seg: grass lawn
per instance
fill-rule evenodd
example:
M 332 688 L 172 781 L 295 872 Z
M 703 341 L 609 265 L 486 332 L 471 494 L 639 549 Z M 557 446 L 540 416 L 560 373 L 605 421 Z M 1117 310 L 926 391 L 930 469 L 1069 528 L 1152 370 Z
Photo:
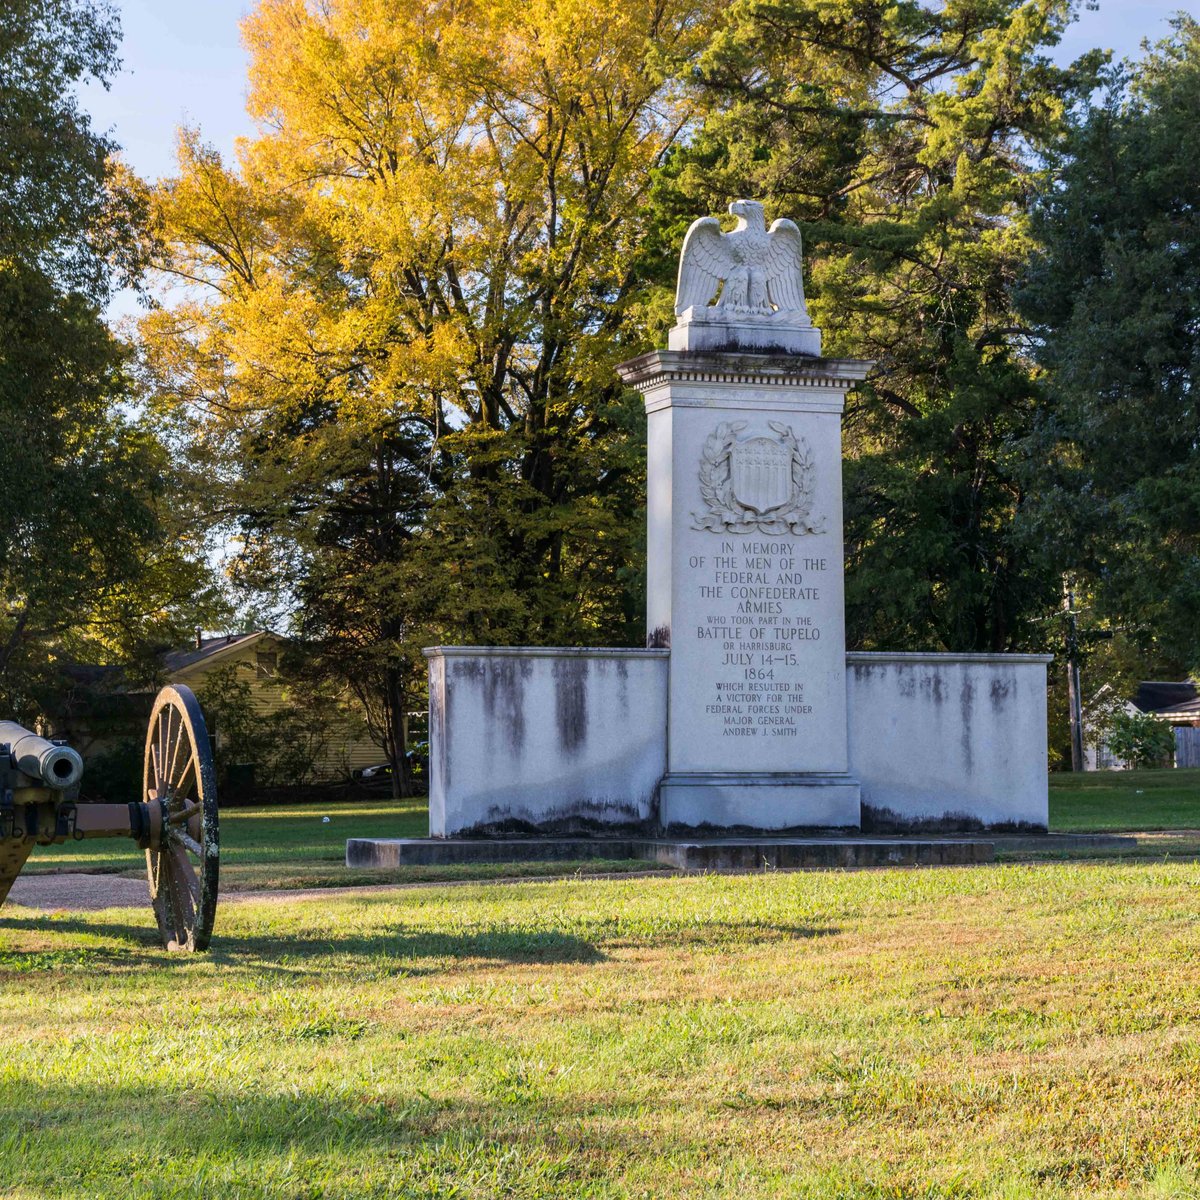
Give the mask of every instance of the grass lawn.
M 1200 829 L 1200 769 L 1161 770 L 1054 774 L 1050 778 L 1050 826 L 1054 832 L 1078 831 L 1082 832 L 1136 830 Z
M 170 958 L 155 945 L 146 910 L 51 917 L 9 907 L 0 916 L 0 1018 L 8 1034 L 0 1069 L 0 1195 L 19 1200 L 54 1197 L 573 1198 L 837 1197 L 843 1200 L 1200 1196 L 1200 865 L 1089 862 L 923 870 L 571 880 L 233 903 L 222 908 L 211 954 Z
M 257 889 L 347 886 L 356 884 L 492 878 L 514 875 L 556 875 L 656 869 L 655 864 L 623 861 L 552 862 L 471 866 L 411 867 L 398 870 L 349 870 L 345 865 L 345 845 L 347 838 L 425 836 L 429 829 L 424 798 L 409 801 L 375 800 L 317 805 L 228 808 L 221 810 L 221 894 Z M 36 848 L 24 871 L 29 872 L 69 871 L 111 872 L 139 878 L 145 875 L 145 856 L 129 838 L 90 840 Z
M 610 862 L 501 864 L 473 867 L 416 867 L 393 871 L 349 871 L 344 864 L 345 840 L 357 836 L 425 836 L 428 827 L 424 799 L 404 801 L 380 800 L 289 807 L 229 808 L 222 811 L 222 890 L 226 895 L 240 890 L 354 885 L 366 883 L 495 878 L 510 875 L 554 875 L 653 869 L 645 862 Z M 1200 769 L 1052 775 L 1050 790 L 1051 829 L 1058 831 L 1200 829 Z M 129 839 L 110 839 L 38 848 L 25 869 L 30 872 L 73 870 L 116 872 L 141 877 L 144 858 Z M 1137 853 L 1199 853 L 1200 837 L 1150 839 Z

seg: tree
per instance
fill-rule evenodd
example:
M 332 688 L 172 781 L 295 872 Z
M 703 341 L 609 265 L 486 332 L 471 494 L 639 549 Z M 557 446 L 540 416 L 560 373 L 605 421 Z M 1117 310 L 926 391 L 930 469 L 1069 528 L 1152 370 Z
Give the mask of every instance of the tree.
M 170 460 L 151 430 L 135 416 L 126 353 L 102 322 L 98 309 L 109 293 L 112 265 L 129 270 L 137 265 L 129 232 L 137 216 L 120 201 L 120 173 L 110 165 L 111 143 L 94 133 L 73 95 L 77 82 L 88 77 L 105 81 L 116 68 L 117 23 L 108 8 L 71 0 L 13 0 L 0 10 L 0 430 L 0 711 L 31 717 L 53 710 L 56 663 L 81 656 L 100 661 L 131 660 L 178 625 L 204 575 L 170 512 Z
M 1058 560 L 1088 582 L 1098 620 L 1123 631 L 1145 657 L 1175 674 L 1200 666 L 1200 418 L 1196 403 L 1200 345 L 1200 136 L 1193 116 L 1200 102 L 1200 23 L 1180 16 L 1172 35 L 1138 64 L 1109 73 L 1107 90 L 1071 129 L 1059 149 L 1057 179 L 1041 195 L 1033 227 L 1039 245 L 1022 293 L 1023 310 L 1039 337 L 1038 356 L 1047 373 L 1046 401 L 1028 442 L 1035 501 L 1029 510 L 1030 531 Z
M 1150 714 L 1140 713 L 1115 712 L 1111 717 L 1107 732 L 1108 745 L 1112 753 L 1135 768 L 1159 768 L 1169 764 L 1175 748 L 1174 731 L 1170 724 Z
M 1039 156 L 1060 136 L 1067 110 L 1091 85 L 1099 59 L 1092 54 L 1071 70 L 1058 69 L 1046 56 L 1073 13 L 1071 0 L 740 0 L 702 60 L 700 80 L 707 103 L 703 134 L 663 168 L 657 191 L 661 233 L 646 253 L 677 244 L 687 213 L 716 210 L 730 194 L 765 196 L 774 212 L 802 222 L 813 320 L 824 329 L 824 352 L 874 359 L 876 365 L 846 415 L 847 637 L 855 646 L 996 651 L 1036 646 L 1046 636 L 1036 620 L 1054 609 L 1061 584 L 1052 558 L 1023 538 L 1022 514 L 1029 498 L 1020 455 L 1040 398 L 1013 299 L 1013 287 L 1029 252 L 1028 207 L 1044 168 Z
M 275 590 L 325 664 L 361 694 L 399 782 L 404 768 L 403 713 L 424 682 L 418 647 L 435 636 L 478 642 L 640 642 L 635 562 L 641 535 L 640 413 L 616 381 L 613 364 L 644 348 L 634 267 L 649 176 L 688 121 L 672 72 L 703 43 L 709 0 L 667 0 L 648 6 L 578 0 L 522 5 L 476 0 L 450 7 L 424 0 L 333 0 L 316 7 L 297 0 L 265 0 L 244 26 L 252 57 L 249 104 L 263 131 L 229 168 L 191 132 L 181 139 L 180 175 L 153 192 L 159 267 L 195 290 L 143 324 L 146 360 L 161 399 L 187 424 L 215 491 L 214 516 L 227 519 L 243 537 L 242 580 Z

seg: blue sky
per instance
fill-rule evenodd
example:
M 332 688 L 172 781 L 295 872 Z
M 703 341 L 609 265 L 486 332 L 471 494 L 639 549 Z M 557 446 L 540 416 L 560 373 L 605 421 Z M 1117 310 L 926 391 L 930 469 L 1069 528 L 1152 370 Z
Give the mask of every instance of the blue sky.
M 97 128 L 109 131 L 124 150 L 131 167 L 149 179 L 174 172 L 175 130 L 182 124 L 199 125 L 205 137 L 224 153 L 231 152 L 236 137 L 253 131 L 244 109 L 247 58 L 240 44 L 239 21 L 253 6 L 252 0 L 117 0 L 123 31 L 121 54 L 124 69 L 107 92 L 97 86 L 85 89 L 82 99 Z
M 123 72 L 108 92 L 90 87 L 83 98 L 98 128 L 111 130 L 136 172 L 152 179 L 173 171 L 175 130 L 183 121 L 200 127 L 206 140 L 228 154 L 237 136 L 253 132 L 244 112 L 246 57 L 240 45 L 239 20 L 253 5 L 253 0 L 118 0 L 123 26 Z M 1166 33 L 1166 19 L 1179 9 L 1200 15 L 1200 0 L 1095 0 L 1097 11 L 1083 10 L 1059 52 L 1066 61 L 1096 44 L 1114 50 L 1118 56 L 1135 55 L 1143 38 L 1156 39 Z

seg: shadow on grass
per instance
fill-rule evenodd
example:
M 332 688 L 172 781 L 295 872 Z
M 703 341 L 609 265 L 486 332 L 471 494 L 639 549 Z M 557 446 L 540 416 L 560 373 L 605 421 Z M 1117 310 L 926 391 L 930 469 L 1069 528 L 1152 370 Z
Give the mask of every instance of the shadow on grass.
M 162 949 L 150 914 L 145 926 L 78 916 L 0 916 L 0 928 L 45 934 L 77 934 L 106 937 L 122 942 L 122 946 L 78 944 L 59 947 L 0 951 L 0 972 L 88 965 L 100 971 L 150 965 L 167 969 L 205 962 L 251 972 L 292 975 L 317 968 L 318 960 L 341 958 L 364 961 L 377 971 L 382 961 L 403 974 L 432 973 L 442 968 L 418 966 L 420 960 L 480 960 L 516 963 L 597 963 L 605 960 L 605 954 L 591 943 L 562 931 L 508 927 L 459 933 L 399 930 L 314 936 L 286 932 L 277 937 L 217 934 L 209 951 L 201 955 L 171 954 Z M 148 964 L 143 952 L 161 953 L 161 961 Z
M 594 942 L 559 930 L 505 927 L 457 933 L 396 930 L 327 936 L 218 934 L 207 953 L 170 953 L 163 949 L 148 913 L 146 925 L 78 917 L 0 917 L 0 929 L 42 935 L 37 946 L 0 948 L 0 987 L 29 975 L 44 978 L 57 972 L 101 978 L 165 972 L 184 980 L 198 971 L 206 978 L 235 978 L 269 986 L 289 986 L 317 974 L 349 980 L 428 977 L 476 968 L 490 971 L 497 963 L 597 965 L 610 959 Z M 620 936 L 621 944 L 670 945 L 686 953 L 687 948 L 724 946 L 732 951 L 767 942 L 802 940 L 836 935 L 839 929 L 753 924 L 747 927 L 724 926 L 699 939 L 689 930 L 658 931 L 648 936 Z M 77 940 L 70 935 L 105 938 L 100 944 Z

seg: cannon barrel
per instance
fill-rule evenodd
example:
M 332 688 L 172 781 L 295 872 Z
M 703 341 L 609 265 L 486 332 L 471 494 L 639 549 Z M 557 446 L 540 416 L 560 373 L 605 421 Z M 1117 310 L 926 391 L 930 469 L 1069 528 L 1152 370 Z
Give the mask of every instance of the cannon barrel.
M 22 773 L 40 781 L 47 787 L 63 791 L 78 783 L 83 773 L 83 760 L 74 749 L 48 741 L 12 721 L 0 721 L 0 743 L 7 744 L 14 763 Z

